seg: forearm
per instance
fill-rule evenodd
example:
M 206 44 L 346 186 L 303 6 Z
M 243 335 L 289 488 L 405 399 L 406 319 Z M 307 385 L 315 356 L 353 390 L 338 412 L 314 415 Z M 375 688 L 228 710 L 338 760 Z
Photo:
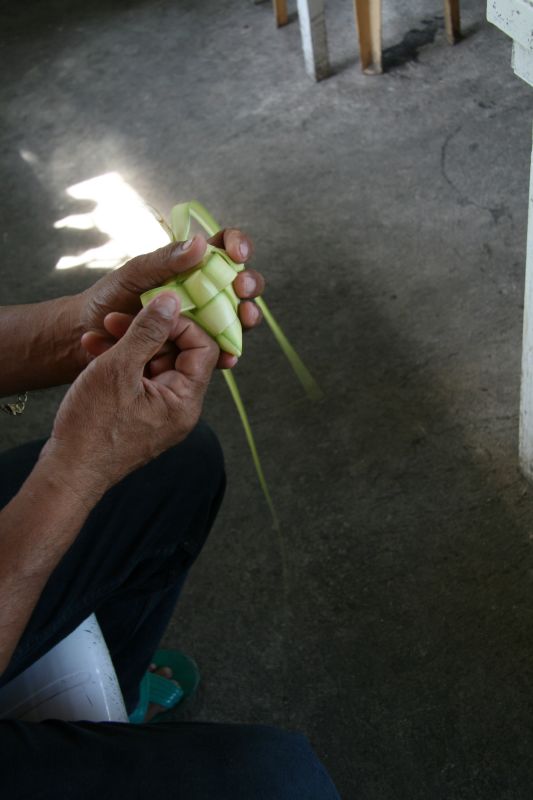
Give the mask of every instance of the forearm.
M 0 675 L 5 670 L 44 588 L 51 574 L 79 532 L 91 508 L 98 500 L 102 490 L 85 490 L 83 495 L 75 494 L 70 487 L 71 483 L 62 479 L 53 465 L 45 459 L 39 461 L 20 491 L 0 513 Z
M 0 340 L 2 344 L 2 369 L 0 373 L 0 396 L 72 382 L 83 367 L 83 358 L 80 345 L 82 331 L 79 319 L 79 296 L 73 296 L 30 305 L 0 307 Z

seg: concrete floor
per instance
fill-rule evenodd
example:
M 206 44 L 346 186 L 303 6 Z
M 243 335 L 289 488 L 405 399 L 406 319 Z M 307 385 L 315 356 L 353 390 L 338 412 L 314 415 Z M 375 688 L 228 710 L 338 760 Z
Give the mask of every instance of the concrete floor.
M 189 715 L 199 719 L 271 722 L 307 732 L 346 800 L 513 800 L 532 797 L 533 560 L 530 547 L 533 492 L 517 470 L 517 421 L 532 94 L 510 71 L 511 42 L 484 21 L 484 2 L 463 0 L 464 41 L 452 50 L 444 41 L 442 4 L 437 0 L 384 2 L 385 38 L 391 70 L 383 77 L 365 78 L 358 69 L 351 3 L 328 0 L 329 36 L 335 75 L 317 86 L 305 76 L 296 21 L 277 32 L 270 5 L 243 0 L 121 0 L 9 2 L 0 11 L 6 46 L 2 48 L 0 184 L 2 188 L 2 303 L 33 301 L 82 289 L 101 273 L 91 269 L 54 270 L 59 256 L 106 240 L 99 235 L 54 230 L 53 222 L 80 207 L 64 193 L 68 186 L 114 169 L 148 201 L 166 211 L 177 200 L 200 198 L 226 224 L 241 226 L 257 241 L 256 267 L 269 277 L 267 300 L 323 386 L 327 398 L 317 406 L 306 401 L 266 328 L 249 337 L 238 375 L 283 527 L 280 536 L 273 532 L 241 430 L 221 379 L 213 384 L 205 412 L 224 444 L 230 482 L 226 501 L 209 544 L 195 569 L 166 639 L 195 655 L 204 673 L 203 689 Z M 21 420 L 0 419 L 3 447 L 48 433 L 60 391 L 36 393 Z

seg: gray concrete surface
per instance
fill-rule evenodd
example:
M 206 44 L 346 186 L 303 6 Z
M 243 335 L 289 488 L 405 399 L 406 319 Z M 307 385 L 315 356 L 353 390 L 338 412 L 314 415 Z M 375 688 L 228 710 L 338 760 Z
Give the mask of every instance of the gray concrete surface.
M 246 355 L 237 371 L 282 523 L 281 535 L 274 534 L 235 412 L 221 380 L 214 381 L 205 412 L 225 447 L 230 482 L 226 501 L 213 535 L 193 574 L 165 641 L 193 653 L 202 667 L 204 686 L 189 715 L 201 719 L 269 722 L 306 731 L 346 800 L 527 800 L 533 795 L 532 745 L 533 567 L 531 548 L 533 493 L 517 470 L 517 420 L 532 95 L 511 73 L 509 41 L 484 21 L 484 2 L 463 0 L 464 40 L 452 50 L 445 42 L 440 1 L 384 2 L 386 47 L 391 71 L 379 78 L 364 77 L 358 69 L 351 3 L 329 0 L 328 27 L 334 76 L 317 86 L 305 74 L 296 22 L 277 32 L 270 5 L 241 0 L 3 3 L 0 18 L 6 41 L 1 53 L 2 302 L 34 301 L 83 288 L 97 277 L 90 269 L 53 270 L 59 256 L 101 238 L 52 229 L 53 221 L 77 209 L 64 190 L 78 181 L 115 169 L 151 203 L 166 210 L 173 202 L 194 197 L 205 202 L 223 222 L 248 230 L 258 244 L 255 265 L 269 277 L 267 299 L 325 389 L 323 404 L 308 404 L 266 329 L 246 338 Z M 47 432 L 62 390 L 36 393 L 24 418 L 0 421 L 3 447 Z M 20 157 L 22 149 L 35 155 L 30 165 Z

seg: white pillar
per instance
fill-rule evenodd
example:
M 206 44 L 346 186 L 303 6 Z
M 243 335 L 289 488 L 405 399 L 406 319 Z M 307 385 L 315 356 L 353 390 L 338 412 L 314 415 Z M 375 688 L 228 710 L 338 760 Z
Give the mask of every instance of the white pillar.
M 519 451 L 520 466 L 526 477 L 533 480 L 533 153 L 532 155 L 530 179 L 527 247 L 526 262 L 521 385 Z M 513 39 L 512 67 L 517 75 L 533 87 L 533 0 L 487 0 L 487 19 Z
M 533 154 L 530 175 L 528 226 L 526 262 L 524 309 L 522 361 L 521 392 L 519 444 L 520 466 L 526 477 L 533 479 Z

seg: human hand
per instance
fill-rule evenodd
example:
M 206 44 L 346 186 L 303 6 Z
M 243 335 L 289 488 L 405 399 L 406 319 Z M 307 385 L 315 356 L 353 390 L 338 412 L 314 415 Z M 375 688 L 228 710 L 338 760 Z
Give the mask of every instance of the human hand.
M 107 275 L 79 296 L 81 301 L 82 345 L 85 356 L 85 363 L 109 349 L 124 335 L 134 316 L 141 308 L 140 295 L 145 291 L 161 284 L 178 273 L 186 271 L 200 262 L 206 250 L 206 240 L 201 236 L 195 236 L 187 249 L 183 243 L 173 243 L 151 253 L 134 258 L 119 269 Z M 239 318 L 244 329 L 254 328 L 261 320 L 261 312 L 252 300 L 264 291 L 264 280 L 261 274 L 251 269 L 247 269 L 239 273 L 233 284 L 236 293 L 242 301 L 239 306 Z M 252 244 L 244 234 L 234 228 L 220 231 L 207 242 L 226 250 L 231 259 L 238 263 L 246 263 L 252 252 Z M 217 364 L 218 368 L 232 368 L 237 361 L 235 357 L 221 351 Z M 169 357 L 160 360 L 154 369 L 159 371 L 168 369 Z M 169 355 L 169 347 L 163 349 L 161 356 Z M 174 358 L 175 354 L 170 347 L 170 359 Z
M 205 393 L 219 354 L 219 348 L 210 336 L 190 320 L 179 314 L 179 302 L 173 293 L 162 293 L 137 314 L 123 337 L 115 345 L 93 360 L 70 387 L 57 413 L 51 436 L 42 453 L 54 474 L 67 483 L 74 493 L 93 501 L 125 475 L 181 441 L 189 434 L 199 418 Z M 167 340 L 177 347 L 177 355 L 172 367 L 151 378 L 146 375 L 146 366 Z

